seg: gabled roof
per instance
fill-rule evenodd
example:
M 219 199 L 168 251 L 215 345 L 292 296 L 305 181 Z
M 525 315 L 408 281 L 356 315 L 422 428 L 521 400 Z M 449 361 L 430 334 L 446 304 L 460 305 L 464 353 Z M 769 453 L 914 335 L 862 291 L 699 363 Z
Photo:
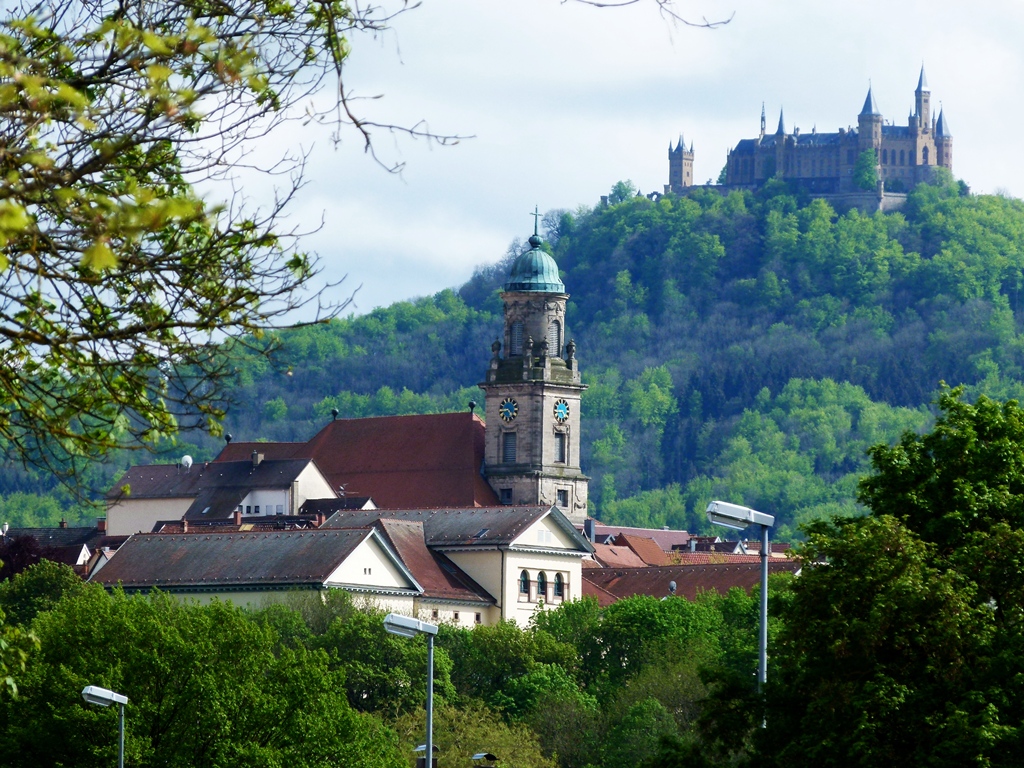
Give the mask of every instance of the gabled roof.
M 305 531 L 168 535 L 164 534 L 139 534 L 132 536 L 91 580 L 106 586 L 121 584 L 127 588 L 196 589 L 222 589 L 276 586 L 281 587 L 297 586 L 320 587 L 351 553 L 369 537 L 376 537 L 388 552 L 390 548 L 375 529 L 366 528 L 359 530 Z M 409 573 L 396 557 L 396 567 Z
M 106 536 L 105 532 L 95 527 L 30 527 L 26 528 L 9 528 L 6 534 L 6 538 L 11 539 L 22 537 L 32 538 L 42 547 L 77 547 L 84 545 L 93 548 L 98 547 Z
M 475 413 L 457 413 L 334 420 L 306 443 L 229 443 L 213 464 L 247 458 L 255 449 L 269 456 L 312 457 L 335 490 L 344 486 L 346 496 L 369 496 L 381 508 L 395 508 L 496 505 L 499 500 L 480 472 L 484 456 L 484 423 Z
M 533 524 L 548 517 L 576 543 L 579 551 L 592 552 L 591 546 L 556 507 L 538 506 L 511 506 L 415 509 L 332 510 L 332 500 L 308 500 L 301 509 L 308 514 L 320 512 L 333 515 L 325 521 L 321 529 L 346 528 L 370 525 L 381 519 L 422 522 L 426 544 L 431 547 L 451 548 L 470 547 L 510 547 Z
M 738 587 L 748 591 L 760 583 L 760 567 L 758 563 L 736 564 L 722 564 L 669 566 L 640 568 L 587 569 L 582 572 L 582 578 L 597 588 L 612 594 L 620 599 L 640 594 L 661 597 L 669 594 L 669 581 L 675 581 L 677 586 L 676 594 L 694 600 L 699 592 L 715 590 L 724 595 L 731 588 Z M 793 560 L 769 560 L 769 572 L 798 572 L 801 564 Z
M 642 560 L 644 565 L 653 566 L 669 565 L 668 556 L 653 539 L 624 533 L 620 533 L 614 540 L 614 544 L 627 547 L 631 550 Z
M 429 550 L 426 546 L 422 522 L 382 518 L 376 523 L 386 539 L 422 587 L 424 597 L 447 600 L 456 600 L 494 604 L 494 598 L 442 553 Z
M 669 551 L 678 546 L 686 545 L 693 536 L 689 532 L 682 530 L 651 529 L 636 527 L 606 525 L 599 523 L 594 523 L 594 529 L 595 539 L 600 542 L 605 542 L 621 533 L 634 536 L 640 536 L 654 540 L 663 551 Z
M 177 465 L 144 465 L 131 467 L 106 495 L 108 500 L 123 498 L 195 498 L 204 490 L 231 488 L 259 489 L 288 487 L 310 463 L 309 458 L 274 460 L 266 459 L 254 467 L 251 460 L 222 462 L 210 462 L 194 465 L 187 469 Z M 121 489 L 126 485 L 130 487 L 128 495 L 123 495 Z
M 594 544 L 594 558 L 604 567 L 643 567 L 647 564 L 632 550 L 626 546 L 619 546 L 608 544 Z

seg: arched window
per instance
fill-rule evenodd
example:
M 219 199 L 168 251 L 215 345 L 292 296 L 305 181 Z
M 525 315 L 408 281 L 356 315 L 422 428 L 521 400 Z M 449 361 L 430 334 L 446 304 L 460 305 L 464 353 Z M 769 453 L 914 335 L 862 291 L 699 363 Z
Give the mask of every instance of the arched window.
M 519 580 L 519 590 L 521 594 L 529 595 L 529 589 L 530 581 L 528 572 L 524 569 L 521 573 Z
M 542 571 L 538 573 L 537 580 L 537 600 L 547 600 L 547 582 L 545 573 Z
M 883 166 L 888 164 L 888 150 L 883 148 L 882 153 L 882 162 Z
M 524 325 L 520 320 L 512 323 L 510 329 L 509 350 L 509 354 L 516 356 L 523 354 L 523 333 Z
M 556 573 L 554 580 L 554 590 L 553 594 L 555 598 L 564 598 L 564 583 L 562 575 L 560 573 Z
M 548 355 L 554 357 L 559 357 L 561 354 L 561 325 L 558 320 L 554 320 L 548 327 L 547 337 L 548 347 Z
M 905 150 L 900 150 L 899 164 L 901 165 L 901 166 L 905 164 Z
M 926 145 L 923 149 L 923 164 L 928 166 L 929 162 L 929 149 Z

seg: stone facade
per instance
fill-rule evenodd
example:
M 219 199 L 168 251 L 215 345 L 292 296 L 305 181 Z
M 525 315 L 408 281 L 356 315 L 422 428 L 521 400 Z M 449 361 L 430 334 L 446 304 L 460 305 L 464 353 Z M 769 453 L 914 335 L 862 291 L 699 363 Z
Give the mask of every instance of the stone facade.
M 693 186 L 693 170 L 694 150 L 692 140 L 689 149 L 684 146 L 683 138 L 681 134 L 674 149 L 670 143 L 668 152 L 669 160 L 669 184 L 665 191 L 678 191 L 683 188 Z
M 853 173 L 858 156 L 864 151 L 874 149 L 877 157 L 877 175 L 885 190 L 891 192 L 907 191 L 920 182 L 929 180 L 935 166 L 952 170 L 953 146 L 949 124 L 941 110 L 937 117 L 932 109 L 930 90 L 923 66 L 914 95 L 915 106 L 904 126 L 886 122 L 876 103 L 870 87 L 855 128 L 841 129 L 834 133 L 801 133 L 799 127 L 787 132 L 782 112 L 775 135 L 766 135 L 765 115 L 762 107 L 760 135 L 755 139 L 742 139 L 727 156 L 725 185 L 732 187 L 757 187 L 775 176 L 796 183 L 813 193 L 836 194 L 856 191 Z M 665 190 L 680 193 L 688 185 L 675 183 L 673 162 L 670 158 L 670 183 Z
M 575 524 L 586 519 L 588 479 L 580 469 L 580 402 L 583 389 L 573 341 L 565 342 L 565 308 L 568 297 L 558 279 L 553 260 L 539 249 L 540 238 L 533 236 L 533 249 L 519 258 L 533 268 L 544 259 L 541 268 L 553 271 L 555 282 L 519 280 L 516 265 L 502 298 L 504 305 L 504 341 L 495 340 L 486 380 L 479 385 L 485 392 L 486 435 L 484 473 L 502 504 L 527 505 L 554 505 Z

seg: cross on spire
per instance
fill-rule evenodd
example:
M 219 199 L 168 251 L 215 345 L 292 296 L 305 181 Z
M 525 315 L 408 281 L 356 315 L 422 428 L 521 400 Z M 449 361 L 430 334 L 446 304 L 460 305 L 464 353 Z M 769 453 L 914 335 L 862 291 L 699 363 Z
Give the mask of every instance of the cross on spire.
M 529 214 L 535 218 L 534 236 L 539 236 L 538 228 L 538 224 L 540 216 L 538 206 L 535 205 L 535 211 L 531 214 Z

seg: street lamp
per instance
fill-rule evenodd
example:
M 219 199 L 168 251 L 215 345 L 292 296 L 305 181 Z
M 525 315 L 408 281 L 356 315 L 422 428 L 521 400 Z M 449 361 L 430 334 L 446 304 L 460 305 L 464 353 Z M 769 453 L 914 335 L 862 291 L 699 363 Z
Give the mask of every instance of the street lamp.
M 767 585 L 769 548 L 768 539 L 768 529 L 774 525 L 775 517 L 746 507 L 721 501 L 711 501 L 706 510 L 708 519 L 711 523 L 724 526 L 736 530 L 742 530 L 752 525 L 759 525 L 761 532 L 761 547 L 760 551 L 761 563 L 760 607 L 758 687 L 759 694 L 766 682 L 767 664 Z
M 82 697 L 89 704 L 105 707 L 115 703 L 119 705 L 119 735 L 118 768 L 123 768 L 124 764 L 124 709 L 129 700 L 126 696 L 104 688 L 90 685 L 85 687 L 82 691 Z
M 428 648 L 427 671 L 426 730 L 426 744 L 423 745 L 425 753 L 424 763 L 427 768 L 432 768 L 434 751 L 432 735 L 433 709 L 433 668 L 434 638 L 438 630 L 438 626 L 410 617 L 390 612 L 384 619 L 384 626 L 387 632 L 404 637 L 411 638 L 421 634 L 426 635 Z

